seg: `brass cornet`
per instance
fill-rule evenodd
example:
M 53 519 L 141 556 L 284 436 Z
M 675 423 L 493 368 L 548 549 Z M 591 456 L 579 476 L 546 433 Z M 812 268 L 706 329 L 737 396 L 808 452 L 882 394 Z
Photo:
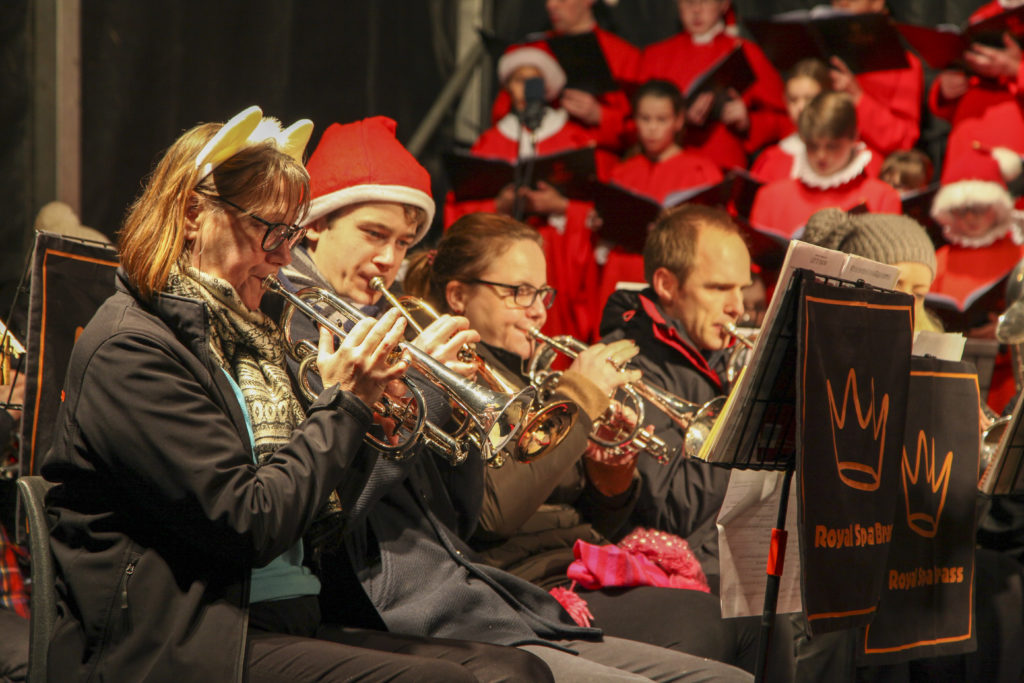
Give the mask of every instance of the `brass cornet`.
M 11 376 L 11 363 L 12 359 L 20 358 L 26 351 L 24 347 L 2 321 L 0 321 L 0 385 L 10 385 L 13 379 Z
M 466 414 L 469 423 L 465 436 L 479 448 L 482 458 L 489 464 L 498 460 L 501 453 L 521 432 L 526 413 L 536 393 L 530 388 L 511 395 L 497 393 L 465 379 L 411 344 L 403 342 L 392 352 L 394 361 L 404 356 L 415 369 L 444 392 L 446 396 Z M 408 456 L 420 440 L 456 465 L 466 458 L 467 446 L 463 441 L 454 438 L 427 420 L 425 401 L 414 380 L 406 376 L 404 380 L 412 399 L 395 399 L 385 394 L 373 409 L 383 417 L 394 419 L 408 431 L 408 436 L 395 445 L 367 434 L 366 441 L 387 457 L 398 460 Z M 275 276 L 271 275 L 264 280 L 264 287 L 282 296 L 287 301 L 280 322 L 294 358 L 300 361 L 299 380 L 304 392 L 309 391 L 308 372 L 314 368 L 316 348 L 309 340 L 294 342 L 290 336 L 291 319 L 297 309 L 314 322 L 325 327 L 341 339 L 348 333 L 315 305 L 328 308 L 354 323 L 367 317 L 351 303 L 323 289 L 311 287 L 293 293 L 286 289 Z
M 517 438 L 498 458 L 507 456 L 518 462 L 529 462 L 543 457 L 561 442 L 568 433 L 580 407 L 572 401 L 561 400 L 549 402 L 530 412 L 524 419 L 525 425 Z M 397 297 L 389 291 L 381 278 L 377 277 L 370 280 L 370 288 L 380 292 L 389 303 L 400 311 L 418 335 L 424 329 L 412 313 L 420 310 L 429 318 L 436 320 L 440 315 L 436 309 L 427 302 L 417 297 L 407 296 Z M 459 352 L 460 361 L 473 365 L 477 372 L 477 378 L 492 390 L 506 394 L 513 394 L 519 391 L 515 383 L 496 368 L 487 363 L 471 347 L 465 346 Z M 460 429 L 457 434 L 461 434 L 464 429 Z
M 644 428 L 645 408 L 639 382 L 624 384 L 621 389 L 626 398 L 626 402 L 613 400 L 610 410 L 614 413 L 627 406 L 633 411 L 637 422 L 628 430 L 612 430 L 612 437 L 599 436 L 602 427 L 609 430 L 608 418 L 604 415 L 595 422 L 595 428 L 590 437 L 591 441 L 605 448 L 615 448 L 631 444 L 653 456 L 660 462 L 665 463 L 672 455 L 670 447 L 664 440 Z M 527 333 L 541 343 L 530 359 L 528 375 L 540 393 L 550 393 L 555 389 L 561 373 L 549 370 L 555 352 L 559 352 L 574 360 L 588 345 L 570 336 L 551 337 L 534 328 Z M 662 402 L 667 407 L 670 403 L 683 401 L 660 389 Z M 677 416 L 670 414 L 675 422 Z M 648 399 L 660 407 L 652 398 Z M 618 367 L 621 372 L 626 368 Z

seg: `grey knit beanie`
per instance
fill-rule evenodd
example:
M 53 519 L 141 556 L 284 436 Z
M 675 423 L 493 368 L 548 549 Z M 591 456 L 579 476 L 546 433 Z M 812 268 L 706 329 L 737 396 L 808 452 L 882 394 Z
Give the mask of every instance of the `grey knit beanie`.
M 934 246 L 925 229 L 913 219 L 903 215 L 873 213 L 849 214 L 837 208 L 821 209 L 810 217 L 801 240 L 827 248 L 857 255 L 890 265 L 901 262 L 912 262 L 921 263 L 929 267 L 934 278 L 936 271 L 936 260 Z

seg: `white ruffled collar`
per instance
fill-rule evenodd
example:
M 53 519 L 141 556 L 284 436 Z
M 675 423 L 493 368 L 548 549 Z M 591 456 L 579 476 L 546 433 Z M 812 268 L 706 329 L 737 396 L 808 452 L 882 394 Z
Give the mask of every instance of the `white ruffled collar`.
M 794 132 L 781 140 L 778 144 L 779 148 L 785 153 L 791 156 L 796 157 L 802 153 L 806 155 L 806 149 L 804 144 L 798 133 Z M 794 163 L 794 173 L 796 166 Z
M 1007 10 L 1016 8 L 1024 5 L 1024 0 L 998 0 L 999 5 L 1003 8 Z
M 521 136 L 522 124 L 514 112 L 510 112 L 500 119 L 496 125 L 497 130 L 509 140 L 519 140 L 519 157 L 525 157 L 536 156 L 535 144 L 551 137 L 561 131 L 568 121 L 569 116 L 566 110 L 546 107 L 540 125 L 532 134 L 526 131 Z
M 725 31 L 725 24 L 723 20 L 719 20 L 716 24 L 712 26 L 709 30 L 701 34 L 690 34 L 692 42 L 697 45 L 706 45 L 713 41 L 716 36 Z
M 827 176 L 823 176 L 814 171 L 807 158 L 806 148 L 802 147 L 794 156 L 793 176 L 809 187 L 825 190 L 841 186 L 853 180 L 863 172 L 872 159 L 872 153 L 862 141 L 857 146 L 852 160 L 840 170 Z

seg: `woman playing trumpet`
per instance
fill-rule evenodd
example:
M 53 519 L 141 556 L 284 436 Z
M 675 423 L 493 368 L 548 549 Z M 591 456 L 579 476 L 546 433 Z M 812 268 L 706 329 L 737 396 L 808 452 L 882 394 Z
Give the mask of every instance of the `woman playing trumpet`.
M 295 226 L 309 207 L 309 179 L 300 159 L 313 124 L 302 121 L 284 131 L 253 106 L 224 124 L 202 124 L 184 133 L 163 156 L 128 215 L 121 236 L 117 291 L 99 310 L 74 346 L 53 444 L 41 472 L 57 484 L 47 501 L 57 520 L 50 537 L 58 574 L 59 616 L 49 648 L 49 677 L 54 680 L 201 680 L 205 681 L 338 680 L 478 680 L 466 660 L 500 663 L 526 676 L 547 674 L 539 662 L 511 649 L 336 629 L 320 621 L 317 598 L 322 582 L 306 567 L 302 536 L 335 494 L 336 509 L 347 511 L 361 493 L 376 456 L 361 445 L 383 387 L 404 372 L 404 362 L 387 362 L 405 327 L 396 313 L 358 323 L 340 344 L 321 331 L 316 360 L 326 390 L 304 411 L 288 378 L 280 330 L 259 309 L 265 278 L 290 262 L 290 249 L 305 230 Z
M 583 351 L 563 375 L 556 395 L 572 397 L 582 408 L 577 422 L 564 441 L 541 459 L 528 463 L 512 463 L 484 474 L 484 502 L 473 544 L 488 562 L 546 588 L 564 589 L 570 583 L 565 572 L 574 559 L 573 546 L 579 541 L 602 547 L 631 530 L 627 520 L 639 493 L 635 448 L 603 449 L 587 441 L 594 421 L 607 408 L 609 392 L 623 383 L 639 379 L 639 372 L 618 370 L 637 353 L 633 343 L 623 340 L 607 345 L 597 344 Z M 442 311 L 465 316 L 481 336 L 478 354 L 501 370 L 514 376 L 535 349 L 529 330 L 543 326 L 546 318 L 545 299 L 554 295 L 546 285 L 545 261 L 537 231 L 510 218 L 489 214 L 471 214 L 456 221 L 446 232 L 435 250 L 413 256 L 404 283 L 407 293 L 422 297 Z M 575 592 L 575 598 L 562 590 L 555 591 L 570 608 L 582 598 L 594 623 L 608 633 L 753 668 L 757 624 L 721 619 L 717 599 L 706 592 L 649 585 Z M 788 666 L 774 666 L 783 681 Z

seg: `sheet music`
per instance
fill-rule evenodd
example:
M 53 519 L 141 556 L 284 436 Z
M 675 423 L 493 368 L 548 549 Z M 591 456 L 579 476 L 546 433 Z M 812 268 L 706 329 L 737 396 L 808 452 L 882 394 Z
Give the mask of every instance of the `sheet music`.
M 913 356 L 932 356 L 941 360 L 958 361 L 962 359 L 966 341 L 964 335 L 957 333 L 945 333 L 921 330 L 915 333 L 912 351 Z
M 721 581 L 720 593 L 722 617 L 759 616 L 763 612 L 767 580 L 766 569 L 772 530 L 777 520 L 784 473 L 734 469 L 731 473 L 729 485 L 718 519 Z M 796 486 L 791 486 L 786 521 L 788 536 L 778 598 L 777 613 L 799 612 L 802 608 L 800 586 L 801 569 L 796 515 L 797 511 Z

